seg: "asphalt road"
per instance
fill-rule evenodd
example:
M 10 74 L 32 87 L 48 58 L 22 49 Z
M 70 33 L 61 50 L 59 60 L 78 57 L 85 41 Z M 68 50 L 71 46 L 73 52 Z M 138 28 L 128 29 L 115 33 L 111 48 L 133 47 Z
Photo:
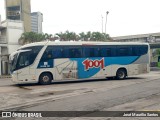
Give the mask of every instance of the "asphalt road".
M 125 80 L 98 80 L 74 82 L 62 82 L 54 83 L 51 85 L 46 86 L 36 85 L 27 85 L 17 86 L 12 83 L 7 85 L 6 83 L 2 86 L 0 86 L 0 106 L 1 110 L 7 110 L 30 111 L 139 111 L 149 111 L 151 110 L 156 111 L 160 111 L 160 71 L 155 71 L 148 74 L 133 76 Z M 85 118 L 81 117 L 80 118 L 70 117 L 64 117 L 62 118 L 57 117 L 53 118 L 44 118 L 47 119 L 63 119 L 67 120 L 69 119 L 74 120 L 85 119 L 94 120 L 92 119 L 107 120 L 116 120 L 123 119 L 121 120 L 130 119 L 125 117 L 120 118 L 110 117 L 98 118 L 93 117 L 93 118 L 89 117 Z M 140 118 L 129 118 L 132 120 L 136 119 L 137 120 L 146 120 L 146 119 L 150 120 L 151 118 L 142 117 Z M 159 120 L 159 116 L 151 119 Z M 15 119 L 22 119 L 20 118 L 12 118 Z M 37 118 L 40 119 L 45 119 L 43 118 Z M 6 79 L 6 81 L 10 79 Z

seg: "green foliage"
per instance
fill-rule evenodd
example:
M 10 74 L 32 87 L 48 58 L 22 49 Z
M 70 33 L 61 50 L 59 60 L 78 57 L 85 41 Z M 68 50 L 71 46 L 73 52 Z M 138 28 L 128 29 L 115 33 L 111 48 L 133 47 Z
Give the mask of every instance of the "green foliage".
M 78 37 L 75 32 L 69 32 L 67 29 L 67 31 L 63 33 L 64 32 L 56 33 L 56 34 L 59 38 L 61 41 L 66 41 L 73 40 L 77 40 Z
M 48 33 L 43 34 L 39 34 L 34 32 L 27 32 L 23 33 L 19 39 L 19 44 L 23 45 L 24 44 L 28 43 L 39 42 L 45 40 L 54 40 L 59 39 L 61 41 L 68 41 L 72 40 L 77 41 L 81 40 L 82 41 L 110 41 L 112 40 L 110 36 L 109 35 L 109 34 L 102 33 L 98 32 L 92 32 L 88 31 L 87 33 L 82 32 L 77 35 L 75 32 L 71 32 L 67 30 L 68 31 L 57 33 L 54 35 L 54 38 L 52 34 L 46 34 Z
M 85 41 L 112 41 L 111 36 L 110 38 L 109 34 L 102 33 L 98 32 L 92 32 L 88 31 L 87 33 L 82 32 L 77 35 L 76 34 L 75 32 L 69 32 L 67 29 L 67 31 L 63 33 L 64 32 L 56 33 L 56 34 L 59 38 L 61 41 L 67 41 L 71 40 L 78 41 L 78 40 Z
M 43 34 L 39 34 L 34 32 L 26 32 L 24 33 L 23 33 L 19 39 L 19 44 L 23 45 L 24 44 L 29 43 L 38 42 L 52 38 L 52 34 L 46 34 L 48 33 Z
M 157 49 L 156 50 L 156 55 L 160 56 L 160 48 L 159 48 Z

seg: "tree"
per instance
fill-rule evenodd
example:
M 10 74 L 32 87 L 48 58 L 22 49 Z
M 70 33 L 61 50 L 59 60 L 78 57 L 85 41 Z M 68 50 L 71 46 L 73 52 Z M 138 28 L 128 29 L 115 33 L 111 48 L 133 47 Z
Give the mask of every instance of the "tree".
M 57 35 L 60 39 L 62 41 L 77 40 L 79 38 L 78 34 L 77 36 L 75 32 L 69 32 L 67 29 L 67 31 L 63 33 L 63 32 L 58 33 L 54 34 Z
M 44 34 L 32 32 L 26 32 L 24 33 L 23 33 L 19 39 L 19 44 L 22 45 L 28 43 L 39 42 L 44 40 L 51 39 L 52 38 L 52 34 L 48 34 L 46 33 Z
M 72 40 L 77 41 L 77 40 L 88 41 L 106 41 L 104 42 L 112 41 L 112 39 L 109 35 L 109 34 L 102 33 L 98 32 L 93 32 L 89 31 L 85 33 L 83 32 L 79 33 L 78 36 L 75 32 L 71 32 L 67 30 L 68 31 L 57 33 L 54 35 L 54 38 L 52 34 L 44 33 L 46 34 L 40 34 L 33 32 L 27 32 L 23 33 L 19 39 L 19 44 L 23 45 L 23 44 L 35 42 L 39 42 L 45 40 L 49 40 L 53 41 L 59 38 L 61 42 L 62 41 L 68 41 Z
M 54 34 L 59 37 L 60 41 L 64 41 L 66 39 L 66 35 L 63 33 L 62 32 Z
M 110 36 L 109 34 L 103 33 L 102 33 L 104 37 L 104 41 L 107 42 L 113 41 L 113 40 Z
M 82 33 L 79 33 L 79 38 L 80 40 L 85 41 L 85 38 L 86 36 L 84 32 L 80 32 Z
M 18 41 L 20 42 L 18 43 L 22 45 L 28 42 L 31 42 L 31 34 L 33 33 L 29 32 L 24 32 L 26 33 L 22 33 L 22 34 Z
M 96 41 L 104 41 L 104 35 L 99 32 L 93 32 L 91 38 L 91 40 Z
M 86 33 L 83 32 L 79 33 L 79 38 L 84 41 L 106 41 L 104 42 L 112 41 L 111 36 L 110 38 L 109 34 L 102 33 L 98 32 L 91 32 L 89 31 Z
M 92 34 L 89 30 L 86 34 L 86 37 L 87 41 L 91 40 Z
M 47 40 L 47 39 L 50 40 L 53 36 L 54 35 L 50 34 L 45 33 L 44 35 L 44 39 Z
M 79 38 L 84 41 L 89 41 L 91 39 L 92 33 L 89 31 L 86 33 L 83 32 L 79 33 Z

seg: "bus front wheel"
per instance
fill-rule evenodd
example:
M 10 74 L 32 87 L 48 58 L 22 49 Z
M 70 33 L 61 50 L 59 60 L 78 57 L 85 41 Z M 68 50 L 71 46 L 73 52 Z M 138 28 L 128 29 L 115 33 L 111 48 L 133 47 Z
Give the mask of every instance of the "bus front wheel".
M 126 75 L 126 70 L 124 69 L 119 69 L 116 74 L 116 78 L 120 80 L 122 80 L 126 78 L 127 74 Z
M 51 79 L 52 81 L 51 77 L 52 78 L 50 74 L 48 73 L 42 73 L 40 76 L 39 80 L 39 84 L 44 85 L 52 84 L 51 83 Z

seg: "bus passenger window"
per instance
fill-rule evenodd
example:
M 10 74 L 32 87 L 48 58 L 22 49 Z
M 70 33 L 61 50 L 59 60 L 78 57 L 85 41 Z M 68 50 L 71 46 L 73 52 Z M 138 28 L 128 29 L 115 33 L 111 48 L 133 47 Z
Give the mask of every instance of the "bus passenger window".
M 62 58 L 63 49 L 54 49 L 52 52 L 53 58 Z
M 73 58 L 80 58 L 82 56 L 81 53 L 81 49 L 77 48 L 73 48 L 71 49 L 70 50 L 70 57 Z
M 84 48 L 84 57 L 99 57 L 99 48 L 97 47 L 98 48 L 94 47 L 93 48 L 91 47 L 87 48 Z
M 110 57 L 111 55 L 111 49 L 103 48 L 101 48 L 100 51 L 100 57 Z
M 62 58 L 69 58 L 69 49 L 68 48 L 64 48 L 63 51 Z
M 148 48 L 147 46 L 141 46 L 140 53 L 142 55 L 147 54 Z
M 52 59 L 53 58 L 52 53 L 52 51 L 48 49 L 43 53 L 42 59 L 41 57 L 42 61 L 47 61 L 48 59 Z
M 88 57 L 99 57 L 99 48 L 90 48 L 90 56 Z
M 117 55 L 120 56 L 128 56 L 129 54 L 128 55 L 129 52 L 127 48 L 118 48 L 117 51 Z

